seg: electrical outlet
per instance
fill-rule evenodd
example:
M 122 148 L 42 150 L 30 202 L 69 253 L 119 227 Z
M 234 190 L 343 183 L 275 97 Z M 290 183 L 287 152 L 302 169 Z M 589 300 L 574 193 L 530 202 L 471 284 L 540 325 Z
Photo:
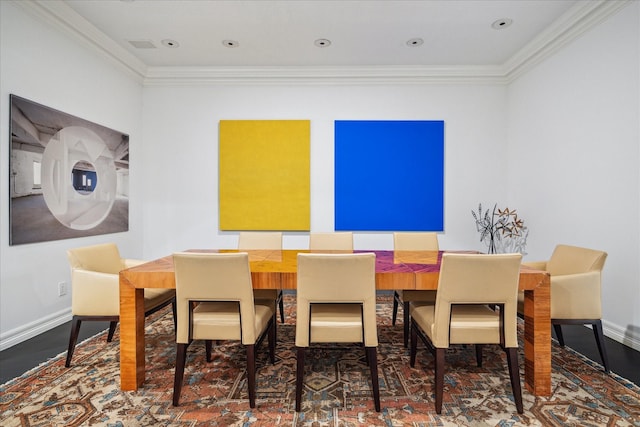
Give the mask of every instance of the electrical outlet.
M 67 293 L 67 282 L 62 281 L 64 282 L 58 282 L 58 294 L 60 297 L 66 295 Z

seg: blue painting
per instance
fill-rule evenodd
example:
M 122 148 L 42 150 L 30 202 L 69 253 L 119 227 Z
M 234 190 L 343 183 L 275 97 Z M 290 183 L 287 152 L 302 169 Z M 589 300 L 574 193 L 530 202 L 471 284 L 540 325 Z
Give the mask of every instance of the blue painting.
M 444 121 L 335 121 L 335 231 L 444 231 Z

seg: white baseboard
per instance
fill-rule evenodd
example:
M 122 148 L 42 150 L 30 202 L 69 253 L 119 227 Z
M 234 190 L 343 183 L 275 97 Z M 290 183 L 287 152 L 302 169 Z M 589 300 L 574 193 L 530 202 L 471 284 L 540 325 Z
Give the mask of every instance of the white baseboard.
M 622 328 L 612 323 L 603 320 L 603 331 L 604 335 L 639 352 L 640 350 L 640 327 L 636 327 L 630 326 L 626 328 Z
M 0 335 L 0 351 L 4 350 L 45 332 L 55 327 L 70 321 L 72 317 L 70 308 L 52 314 L 38 320 L 6 332 Z

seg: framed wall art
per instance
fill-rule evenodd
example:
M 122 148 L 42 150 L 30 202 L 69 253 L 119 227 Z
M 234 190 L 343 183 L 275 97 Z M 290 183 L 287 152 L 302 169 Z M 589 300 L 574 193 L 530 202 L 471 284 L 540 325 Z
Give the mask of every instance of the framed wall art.
M 16 245 L 128 231 L 129 191 L 129 135 L 14 95 L 10 95 L 10 162 L 9 166 L 10 202 L 10 245 Z
M 335 121 L 335 230 L 358 231 L 444 231 L 444 121 L 365 121 Z
M 310 120 L 221 120 L 219 131 L 219 180 L 220 230 L 263 230 L 306 231 L 310 229 Z

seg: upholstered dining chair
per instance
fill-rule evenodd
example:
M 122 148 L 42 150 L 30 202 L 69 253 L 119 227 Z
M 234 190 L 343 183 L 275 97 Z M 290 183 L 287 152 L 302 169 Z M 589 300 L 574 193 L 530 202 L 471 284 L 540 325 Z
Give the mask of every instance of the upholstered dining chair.
M 555 248 L 549 260 L 543 261 L 523 262 L 524 265 L 540 270 L 545 270 L 549 272 L 551 285 L 551 322 L 560 346 L 565 346 L 561 325 L 591 325 L 592 327 L 605 372 L 610 372 L 602 326 L 601 289 L 601 275 L 607 256 L 606 252 L 575 246 L 559 244 Z M 520 292 L 518 312 L 523 313 L 524 294 Z
M 418 335 L 435 355 L 435 407 L 438 414 L 442 411 L 445 353 L 451 344 L 476 344 L 476 359 L 479 367 L 482 363 L 482 344 L 499 344 L 505 351 L 509 370 L 513 395 L 518 413 L 522 413 L 523 409 L 517 352 L 518 348 L 517 333 L 517 307 L 519 274 L 522 254 L 448 254 L 444 253 L 442 260 L 438 288 L 435 304 L 411 302 L 411 331 L 410 366 L 415 367 Z M 497 310 L 491 309 L 488 305 L 493 305 Z
M 182 252 L 173 254 L 175 272 L 177 309 L 176 360 L 173 399 L 173 405 L 178 407 L 182 387 L 188 346 L 194 340 L 205 340 L 206 361 L 211 362 L 212 340 L 239 340 L 246 349 L 249 404 L 252 409 L 256 406 L 256 350 L 266 335 L 268 338 L 270 361 L 275 364 L 275 334 L 276 322 L 273 314 L 276 308 L 273 301 L 268 301 L 264 304 L 254 301 L 249 262 L 247 253 L 204 253 Z
M 297 312 L 295 344 L 297 355 L 296 394 L 296 412 L 301 410 L 305 352 L 312 343 L 364 343 L 367 359 L 370 368 L 375 410 L 380 413 L 380 403 L 377 361 L 377 348 L 378 344 L 376 320 L 375 257 L 374 253 L 340 254 L 299 253 L 297 260 Z
M 70 368 L 82 321 L 110 321 L 107 342 L 111 342 L 119 319 L 120 308 L 119 289 L 119 272 L 124 269 L 144 263 L 145 261 L 121 258 L 117 245 L 113 243 L 105 243 L 66 250 L 71 269 L 72 299 L 72 323 L 65 366 Z M 175 323 L 175 289 L 144 289 L 144 303 L 145 317 L 173 303 L 173 314 Z
M 325 251 L 329 250 L 346 251 L 353 251 L 353 232 L 311 232 L 309 235 L 309 248 L 311 251 L 318 250 Z
M 252 250 L 273 249 L 282 250 L 282 232 L 267 232 L 257 231 L 255 232 L 240 232 L 239 236 L 238 247 L 239 250 Z M 284 307 L 283 294 L 282 290 L 274 289 L 255 289 L 254 294 L 256 300 L 274 300 L 279 307 L 280 313 L 280 319 L 283 324 L 285 320 L 284 315 Z
M 394 292 L 394 297 L 392 317 L 392 325 L 396 325 L 398 307 L 401 303 L 403 307 L 403 337 L 404 347 L 408 346 L 410 326 L 410 302 L 414 301 L 435 303 L 436 291 L 428 290 L 398 290 Z M 399 251 L 439 251 L 438 235 L 434 232 L 394 232 L 394 250 Z

